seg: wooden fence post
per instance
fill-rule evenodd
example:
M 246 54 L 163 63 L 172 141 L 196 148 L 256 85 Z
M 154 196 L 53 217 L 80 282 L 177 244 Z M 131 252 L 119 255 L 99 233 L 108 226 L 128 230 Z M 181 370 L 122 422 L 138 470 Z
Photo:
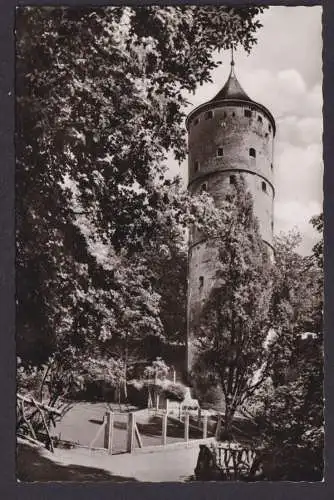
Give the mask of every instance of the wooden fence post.
M 162 445 L 164 445 L 164 447 L 167 443 L 167 427 L 168 415 L 167 411 L 163 413 L 162 418 Z
M 135 413 L 131 411 L 128 415 L 127 436 L 127 452 L 133 453 L 132 452 L 134 449 L 135 429 Z
M 104 437 L 104 448 L 106 448 L 107 449 L 109 454 L 112 454 L 113 431 L 114 419 L 114 415 L 111 411 L 107 411 L 106 414 L 105 432 Z
M 136 437 L 139 448 L 143 448 L 143 446 L 139 430 L 136 422 L 134 425 L 135 433 L 135 437 Z
M 187 443 L 189 440 L 189 413 L 187 410 L 185 414 L 184 427 L 184 439 Z
M 220 413 L 219 412 L 218 417 L 216 431 L 215 436 L 218 441 L 220 437 L 221 429 L 222 417 Z
M 199 425 L 201 421 L 201 409 L 202 408 L 198 407 L 198 410 L 197 421 Z
M 158 412 L 159 408 L 159 401 L 160 397 L 159 393 L 156 393 L 156 409 Z
M 167 397 L 166 402 L 166 412 L 168 415 L 169 409 L 169 400 Z
M 205 413 L 203 416 L 203 439 L 206 439 L 207 437 L 207 429 L 208 419 L 208 415 Z

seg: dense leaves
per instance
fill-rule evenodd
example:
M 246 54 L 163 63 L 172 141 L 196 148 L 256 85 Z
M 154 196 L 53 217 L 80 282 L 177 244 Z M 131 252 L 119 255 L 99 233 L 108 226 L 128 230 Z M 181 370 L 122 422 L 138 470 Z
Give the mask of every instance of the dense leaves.
M 323 425 L 323 346 L 322 323 L 322 267 L 321 252 L 317 251 L 323 243 L 316 244 L 313 256 L 304 258 L 296 252 L 300 237 L 296 234 L 292 234 L 276 239 L 276 264 L 274 270 L 274 289 L 271 320 L 275 326 L 276 335 L 271 346 L 273 357 L 271 377 L 261 389 L 256 398 L 255 409 L 256 420 L 260 428 L 265 452 L 275 458 L 267 472 L 267 480 L 306 480 L 310 481 L 321 480 L 323 473 L 323 448 L 324 444 Z
M 72 348 L 85 357 L 102 341 L 110 339 L 113 356 L 126 364 L 144 337 L 170 338 L 182 344 L 185 333 L 186 253 L 183 236 L 189 216 L 187 197 L 175 183 L 175 189 L 164 178 L 166 153 L 171 150 L 178 160 L 186 156 L 184 120 L 185 92 L 194 92 L 197 86 L 210 79 L 210 72 L 216 65 L 213 59 L 214 50 L 240 44 L 249 52 L 255 41 L 255 34 L 260 25 L 255 18 L 262 8 L 200 7 L 151 7 L 121 7 L 95 8 L 22 8 L 17 11 L 16 145 L 17 159 L 16 177 L 17 281 L 17 346 L 23 362 L 44 363 L 53 355 Z
M 251 195 L 246 192 L 245 182 L 242 177 L 226 196 L 226 206 L 219 218 L 223 223 L 213 242 L 219 248 L 219 259 L 216 284 L 204 309 L 195 332 L 196 355 L 197 359 L 194 368 L 194 377 L 197 382 L 197 389 L 199 393 L 208 385 L 219 385 L 224 396 L 225 414 L 225 426 L 228 431 L 236 411 L 254 392 L 256 388 L 262 381 L 269 355 L 268 351 L 264 348 L 270 325 L 268 320 L 271 291 L 270 278 L 270 261 L 268 251 L 265 247 L 260 235 L 257 221 L 254 216 Z M 206 380 L 202 381 L 199 374 L 206 374 Z

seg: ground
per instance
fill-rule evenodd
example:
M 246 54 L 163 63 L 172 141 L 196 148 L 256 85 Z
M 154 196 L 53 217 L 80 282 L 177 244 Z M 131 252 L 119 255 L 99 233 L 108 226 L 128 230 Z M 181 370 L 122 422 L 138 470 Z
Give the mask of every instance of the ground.
M 108 409 L 113 409 L 115 416 L 114 424 L 113 447 L 113 454 L 123 453 L 126 449 L 127 425 L 128 413 L 120 413 L 118 406 L 105 403 L 95 403 L 81 402 L 75 403 L 71 409 L 58 424 L 54 431 L 54 435 L 66 441 L 70 441 L 83 446 L 91 446 L 95 448 L 103 448 L 103 431 L 101 428 L 103 421 L 103 417 Z M 136 420 L 142 440 L 143 446 L 153 446 L 161 444 L 161 438 L 162 426 L 161 417 L 154 417 L 154 413 L 143 410 L 136 413 Z M 169 444 L 183 440 L 184 433 L 183 424 L 179 424 L 171 419 L 168 419 L 167 438 L 167 443 Z M 201 433 L 192 428 L 190 430 L 190 438 L 201 438 Z
M 189 481 L 193 476 L 199 452 L 199 441 L 190 441 L 188 445 L 184 442 L 184 424 L 169 418 L 167 429 L 167 443 L 171 447 L 161 448 L 162 417 L 147 410 L 135 411 L 136 419 L 144 449 L 136 449 L 134 453 L 126 453 L 127 427 L 128 411 L 135 408 L 123 408 L 121 413 L 118 406 L 105 403 L 92 403 L 82 402 L 74 403 L 71 409 L 58 424 L 53 434 L 62 440 L 75 444 L 66 448 L 63 443 L 52 453 L 42 447 L 40 448 L 20 442 L 18 446 L 18 458 L 17 462 L 18 480 L 26 482 L 39 481 L 135 481 L 154 482 L 167 481 L 180 482 Z M 103 417 L 108 409 L 114 411 L 113 455 L 108 455 L 106 451 L 97 448 L 103 448 Z M 190 440 L 202 438 L 202 431 L 190 425 Z M 207 430 L 210 438 L 216 426 L 209 425 Z
M 69 481 L 108 481 L 112 482 L 129 481 L 156 482 L 186 482 L 192 479 L 199 451 L 199 446 L 148 453 L 109 455 L 102 452 L 92 452 L 86 449 L 56 449 L 54 454 L 42 448 L 38 448 L 32 445 L 18 443 L 17 476 L 21 482 Z

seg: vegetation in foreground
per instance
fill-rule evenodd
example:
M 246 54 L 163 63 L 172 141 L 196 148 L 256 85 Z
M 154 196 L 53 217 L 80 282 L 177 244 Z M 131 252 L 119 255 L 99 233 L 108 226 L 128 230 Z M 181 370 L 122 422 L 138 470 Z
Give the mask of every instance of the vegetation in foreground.
M 275 474 L 281 478 L 320 477 L 322 473 L 323 426 L 322 363 L 322 243 L 317 244 L 312 255 L 305 259 L 297 253 L 298 235 L 279 236 L 275 245 L 275 265 L 266 262 L 249 198 L 241 184 L 227 196 L 223 213 L 217 210 L 206 193 L 191 200 L 181 187 L 180 179 L 169 180 L 165 178 L 167 153 L 182 161 L 186 154 L 183 120 L 187 92 L 194 92 L 199 84 L 210 80 L 210 72 L 216 65 L 213 52 L 240 45 L 249 51 L 256 42 L 257 31 L 261 26 L 257 19 L 262 7 L 186 7 L 109 7 L 105 9 L 23 8 L 17 11 L 17 84 L 16 179 L 18 193 L 16 211 L 17 245 L 17 314 L 18 390 L 56 406 L 103 373 L 103 379 L 114 389 L 116 400 L 130 398 L 130 380 L 145 379 L 144 368 L 161 355 L 169 365 L 182 356 L 185 343 L 187 257 L 185 230 L 192 223 L 203 233 L 208 227 L 220 235 L 221 285 L 214 292 L 202 318 L 198 362 L 207 376 L 193 380 L 200 397 L 213 390 L 224 394 L 226 434 L 230 435 L 233 417 L 242 407 L 260 428 L 264 446 L 278 457 Z M 291 450 L 311 450 L 306 460 L 295 457 Z M 322 231 L 322 217 L 312 220 L 316 228 Z M 232 231 L 227 231 L 226 222 L 232 222 Z M 234 285 L 227 288 L 224 276 Z

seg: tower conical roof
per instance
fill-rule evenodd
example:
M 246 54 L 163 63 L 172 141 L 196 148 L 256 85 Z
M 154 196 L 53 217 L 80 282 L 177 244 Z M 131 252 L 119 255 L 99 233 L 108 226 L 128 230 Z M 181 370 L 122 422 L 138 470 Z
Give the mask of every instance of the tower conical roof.
M 214 101 L 228 99 L 248 101 L 252 101 L 243 89 L 240 84 L 235 75 L 234 70 L 234 62 L 232 58 L 231 66 L 231 70 L 228 79 L 222 89 L 218 93 L 211 101 Z
M 191 120 L 193 120 L 196 115 L 204 111 L 217 107 L 231 104 L 236 105 L 246 105 L 251 102 L 251 106 L 260 110 L 267 116 L 272 125 L 274 136 L 276 132 L 276 126 L 274 118 L 270 112 L 266 107 L 250 98 L 241 86 L 235 74 L 234 70 L 233 47 L 232 49 L 231 71 L 225 84 L 219 92 L 210 100 L 198 106 L 193 110 L 189 114 L 186 121 L 186 126 L 189 131 L 188 126 Z

